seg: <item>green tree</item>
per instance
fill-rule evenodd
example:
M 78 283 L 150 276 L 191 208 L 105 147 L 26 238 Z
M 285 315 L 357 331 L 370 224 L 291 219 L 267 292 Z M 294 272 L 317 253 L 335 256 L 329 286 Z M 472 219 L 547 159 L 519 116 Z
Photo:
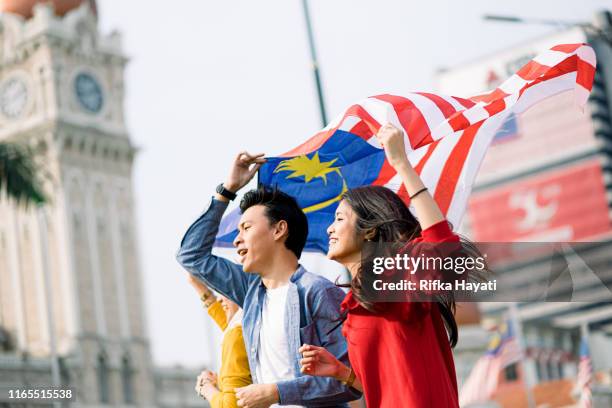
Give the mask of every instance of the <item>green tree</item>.
M 38 178 L 38 169 L 34 161 L 34 157 L 32 151 L 27 147 L 16 143 L 4 142 L 0 144 L 0 191 L 5 191 L 9 198 L 13 199 L 18 203 L 39 205 L 46 202 L 46 198 Z

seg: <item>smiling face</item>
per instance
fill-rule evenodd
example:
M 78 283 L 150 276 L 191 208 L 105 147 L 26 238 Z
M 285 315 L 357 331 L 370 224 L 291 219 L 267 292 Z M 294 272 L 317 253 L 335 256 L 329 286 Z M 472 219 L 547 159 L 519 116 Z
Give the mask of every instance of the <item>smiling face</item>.
M 362 248 L 364 240 L 364 234 L 359 234 L 356 227 L 357 221 L 357 217 L 354 211 L 346 202 L 346 200 L 342 200 L 336 210 L 334 222 L 328 227 L 327 231 L 329 238 L 329 249 L 327 255 L 329 259 L 334 260 L 348 267 L 350 265 L 360 262 Z
M 286 235 L 286 222 L 280 221 L 272 226 L 269 219 L 266 215 L 266 208 L 262 205 L 255 205 L 250 207 L 242 214 L 238 228 L 239 233 L 233 243 L 237 250 L 239 261 L 242 264 L 244 272 L 259 273 L 266 270 L 266 266 L 279 246 L 280 245 L 284 247 L 283 235 Z M 284 224 L 284 233 L 283 227 L 280 223 Z

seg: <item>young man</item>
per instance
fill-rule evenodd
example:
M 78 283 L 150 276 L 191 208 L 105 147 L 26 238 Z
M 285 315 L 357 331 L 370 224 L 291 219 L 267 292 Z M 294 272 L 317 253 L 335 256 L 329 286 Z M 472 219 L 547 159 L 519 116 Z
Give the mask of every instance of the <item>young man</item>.
M 359 398 L 360 394 L 335 379 L 303 376 L 300 371 L 298 349 L 302 343 L 315 344 L 326 348 L 345 364 L 349 364 L 345 340 L 337 323 L 344 293 L 328 280 L 305 270 L 298 262 L 308 234 L 307 219 L 293 198 L 279 191 L 261 187 L 246 193 L 240 205 L 242 213 L 234 245 L 240 258 L 240 265 L 223 258 L 214 256 L 211 252 L 223 213 L 236 192 L 250 181 L 264 161 L 263 154 L 253 155 L 244 152 L 237 155 L 228 180 L 217 188 L 217 194 L 206 211 L 190 227 L 183 238 L 177 259 L 181 265 L 193 275 L 243 308 L 243 333 L 254 384 L 237 390 L 238 405 L 253 408 L 274 406 L 345 407 L 345 402 Z

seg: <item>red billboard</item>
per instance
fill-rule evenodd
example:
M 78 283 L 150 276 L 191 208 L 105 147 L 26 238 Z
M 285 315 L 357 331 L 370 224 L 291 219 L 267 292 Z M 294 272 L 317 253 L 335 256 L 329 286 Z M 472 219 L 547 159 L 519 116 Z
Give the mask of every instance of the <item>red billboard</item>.
M 581 163 L 532 175 L 527 179 L 513 182 L 497 187 L 493 187 L 481 192 L 474 192 L 468 204 L 468 211 L 471 222 L 471 235 L 474 240 L 482 242 L 507 242 L 526 241 L 549 242 L 586 241 L 600 239 L 607 235 L 611 235 L 612 227 L 600 161 L 596 158 Z

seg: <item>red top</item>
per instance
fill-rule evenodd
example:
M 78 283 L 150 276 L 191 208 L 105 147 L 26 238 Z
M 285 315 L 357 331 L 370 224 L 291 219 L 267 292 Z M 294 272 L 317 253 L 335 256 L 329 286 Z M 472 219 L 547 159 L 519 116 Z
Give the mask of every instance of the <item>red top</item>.
M 447 333 L 440 313 L 436 303 L 417 302 L 388 303 L 385 312 L 377 314 L 372 313 L 361 307 L 349 291 L 342 303 L 342 310 L 349 310 L 342 331 L 347 341 L 350 362 L 363 387 L 365 401 L 369 408 L 398 408 L 427 407 L 436 408 L 459 407 L 455 368 Z M 420 242 L 456 242 L 460 239 L 453 234 L 445 220 L 422 231 L 422 236 L 412 241 L 410 245 Z

